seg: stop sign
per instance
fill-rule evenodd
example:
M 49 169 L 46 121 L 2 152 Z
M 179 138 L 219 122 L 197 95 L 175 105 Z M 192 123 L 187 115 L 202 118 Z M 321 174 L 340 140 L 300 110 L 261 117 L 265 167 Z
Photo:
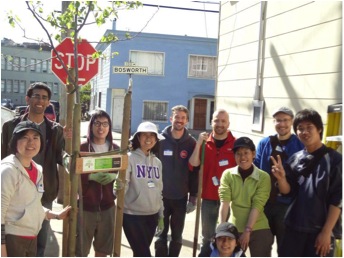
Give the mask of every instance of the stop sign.
M 78 85 L 84 85 L 95 76 L 98 72 L 98 59 L 93 59 L 91 55 L 97 51 L 93 47 L 87 40 L 83 39 L 77 42 L 78 46 Z M 71 38 L 65 38 L 56 48 L 56 50 L 59 54 L 65 65 L 69 68 L 74 68 L 74 45 Z M 51 51 L 52 63 L 51 61 L 52 66 L 51 70 L 61 81 L 63 84 L 67 84 L 67 78 L 68 76 L 61 63 L 56 56 L 55 52 L 53 50 Z

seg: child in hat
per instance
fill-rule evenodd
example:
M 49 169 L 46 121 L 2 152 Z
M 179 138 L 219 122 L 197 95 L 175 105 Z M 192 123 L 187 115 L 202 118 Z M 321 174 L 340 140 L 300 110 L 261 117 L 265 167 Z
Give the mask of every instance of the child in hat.
M 129 163 L 126 172 L 126 181 L 124 201 L 123 220 L 123 229 L 135 257 L 151 257 L 150 246 L 159 222 L 159 228 L 163 228 L 163 209 L 162 190 L 163 186 L 162 179 L 162 163 L 156 156 L 158 149 L 158 141 L 165 138 L 158 133 L 156 125 L 150 122 L 144 122 L 139 125 L 136 133 L 130 138 L 132 150 L 129 154 Z
M 37 256 L 37 236 L 41 228 L 43 220 L 58 219 L 62 219 L 66 218 L 71 207 L 67 206 L 61 212 L 54 212 L 43 207 L 41 203 L 42 195 L 44 191 L 42 167 L 31 159 L 44 149 L 43 137 L 39 128 L 35 123 L 27 121 L 21 121 L 14 129 L 12 137 L 8 146 L 14 154 L 11 154 L 1 161 L 1 256 L 10 256 L 14 257 L 31 256 Z
M 211 243 L 212 252 L 210 256 L 213 257 L 246 257 L 246 256 L 240 246 L 240 244 L 238 240 L 239 238 L 239 234 L 237 229 L 234 224 L 227 222 L 222 222 L 224 223 L 220 223 L 216 229 L 216 232 L 214 236 L 213 243 Z

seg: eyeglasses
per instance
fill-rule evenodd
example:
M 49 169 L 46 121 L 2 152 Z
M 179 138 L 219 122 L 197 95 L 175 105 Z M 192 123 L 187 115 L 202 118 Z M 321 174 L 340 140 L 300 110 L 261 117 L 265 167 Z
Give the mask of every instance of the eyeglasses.
M 287 123 L 291 121 L 291 119 L 274 119 L 274 123 L 276 124 Z
M 36 99 L 36 100 L 40 100 L 41 99 L 45 101 L 46 101 L 50 98 L 48 96 L 42 95 L 42 96 L 38 94 L 34 94 L 30 97 Z
M 108 127 L 109 125 L 109 123 L 107 122 L 101 122 L 97 121 L 92 124 L 97 127 L 103 126 L 104 127 Z

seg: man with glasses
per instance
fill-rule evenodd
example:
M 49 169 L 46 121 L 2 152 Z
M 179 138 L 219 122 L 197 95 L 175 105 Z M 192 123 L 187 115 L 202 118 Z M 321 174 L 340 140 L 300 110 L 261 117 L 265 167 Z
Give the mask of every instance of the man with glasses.
M 268 219 L 272 234 L 277 237 L 277 252 L 279 253 L 280 246 L 284 232 L 284 216 L 289 204 L 290 204 L 291 199 L 280 194 L 278 190 L 278 186 L 276 184 L 276 178 L 271 175 L 271 166 L 273 165 L 270 157 L 272 156 L 277 159 L 277 155 L 280 155 L 283 165 L 284 165 L 289 157 L 290 157 L 296 152 L 305 148 L 296 135 L 291 133 L 291 129 L 293 122 L 294 115 L 292 110 L 286 107 L 281 107 L 274 111 L 273 115 L 275 128 L 277 134 L 266 137 L 259 142 L 257 146 L 256 156 L 254 162 L 255 165 L 262 170 L 270 174 L 271 182 L 271 191 L 269 199 L 264 210 Z
M 95 257 L 104 257 L 112 253 L 114 238 L 115 196 L 113 192 L 113 186 L 114 182 L 117 177 L 117 173 L 109 172 L 96 172 L 98 173 L 84 174 L 81 175 L 82 195 L 79 200 L 79 208 L 81 208 L 80 202 L 82 201 L 83 206 L 83 216 L 79 211 L 78 224 L 78 236 L 77 241 L 76 256 L 83 257 L 87 257 L 89 253 L 93 241 L 95 253 Z M 113 141 L 111 121 L 110 117 L 104 110 L 97 110 L 91 117 L 88 128 L 87 140 L 81 144 L 80 151 L 85 152 L 95 152 L 99 153 L 120 149 Z
M 59 181 L 57 164 L 62 165 L 62 157 L 65 144 L 63 133 L 63 129 L 61 125 L 55 122 L 50 120 L 44 116 L 45 108 L 50 105 L 51 93 L 50 88 L 45 83 L 38 82 L 31 84 L 26 93 L 26 100 L 28 107 L 28 112 L 19 117 L 17 117 L 4 123 L 2 128 L 1 149 L 1 159 L 11 154 L 8 145 L 13 133 L 15 126 L 22 121 L 31 121 L 38 125 L 44 140 L 44 150 L 32 159 L 43 167 L 43 172 L 44 192 L 41 200 L 44 207 L 48 209 L 52 209 L 52 202 L 56 199 L 59 186 Z M 49 220 L 44 220 L 42 227 L 37 237 L 37 256 L 43 257 L 47 241 L 49 226 Z

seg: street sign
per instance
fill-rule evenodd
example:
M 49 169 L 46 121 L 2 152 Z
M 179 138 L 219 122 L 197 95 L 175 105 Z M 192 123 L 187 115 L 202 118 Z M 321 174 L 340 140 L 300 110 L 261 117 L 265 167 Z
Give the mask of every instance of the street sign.
M 148 67 L 132 66 L 113 66 L 113 73 L 118 73 L 135 74 L 148 74 Z
M 97 51 L 93 47 L 87 40 L 83 39 L 78 42 L 78 86 L 84 85 L 95 76 L 98 72 L 98 59 L 93 59 L 91 55 Z M 71 38 L 65 38 L 56 48 L 56 50 L 59 54 L 67 67 L 70 68 L 74 67 L 74 45 Z M 51 53 L 52 61 L 52 65 L 51 69 L 54 74 L 58 77 L 63 84 L 67 84 L 67 72 L 64 70 L 62 65 L 56 56 L 55 52 L 52 49 Z

